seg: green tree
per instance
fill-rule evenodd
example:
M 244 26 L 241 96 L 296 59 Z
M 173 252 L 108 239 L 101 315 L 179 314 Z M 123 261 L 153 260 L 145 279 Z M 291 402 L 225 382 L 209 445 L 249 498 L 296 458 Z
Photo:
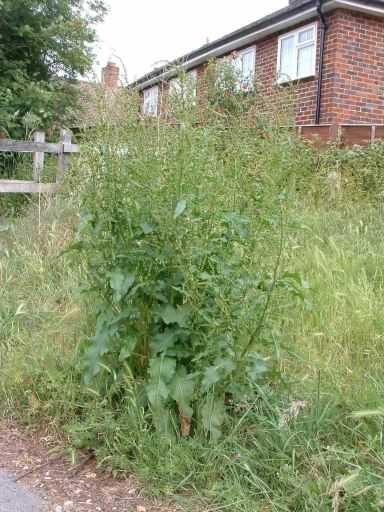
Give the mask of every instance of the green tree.
M 26 127 L 49 127 L 68 122 L 73 115 L 77 100 L 76 87 L 76 77 L 90 71 L 93 60 L 92 44 L 96 41 L 96 25 L 102 21 L 106 13 L 105 0 L 0 0 L 0 129 L 13 136 L 22 136 Z

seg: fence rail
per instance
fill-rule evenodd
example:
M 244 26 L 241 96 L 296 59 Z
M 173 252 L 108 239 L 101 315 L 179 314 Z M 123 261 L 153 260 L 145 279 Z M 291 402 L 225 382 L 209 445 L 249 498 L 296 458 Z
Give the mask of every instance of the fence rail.
M 0 152 L 29 153 L 33 153 L 33 160 L 32 181 L 15 180 L 9 179 L 0 180 L 0 193 L 52 193 L 57 191 L 59 185 L 62 180 L 70 162 L 70 157 L 72 154 L 79 153 L 80 149 L 78 145 L 72 143 L 72 132 L 62 129 L 60 132 L 60 139 L 58 143 L 49 143 L 45 142 L 45 133 L 41 131 L 35 131 L 32 141 L 25 141 L 6 139 L 0 139 Z M 55 154 L 58 158 L 58 165 L 55 183 L 41 183 L 44 167 L 45 154 Z

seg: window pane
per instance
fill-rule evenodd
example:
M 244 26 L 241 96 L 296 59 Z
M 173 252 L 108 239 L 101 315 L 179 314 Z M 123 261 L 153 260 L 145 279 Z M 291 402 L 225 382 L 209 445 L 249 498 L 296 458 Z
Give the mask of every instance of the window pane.
M 188 87 L 191 91 L 194 99 L 197 95 L 197 85 L 198 77 L 197 70 L 195 69 L 193 70 L 192 70 L 187 73 L 188 83 Z
M 255 50 L 250 50 L 243 54 L 242 63 L 242 81 L 244 86 L 251 87 L 254 76 L 255 70 Z
M 296 77 L 296 66 L 295 43 L 295 36 L 292 36 L 281 40 L 280 55 L 280 78 L 285 79 L 291 79 Z
M 299 43 L 304 43 L 309 41 L 313 41 L 314 37 L 314 28 L 311 28 L 305 31 L 299 32 L 299 36 L 298 41 L 299 39 Z
M 146 115 L 155 116 L 157 115 L 158 103 L 158 96 L 159 90 L 157 86 L 151 88 L 144 91 L 144 112 Z
M 241 54 L 239 54 L 233 61 L 233 65 L 236 76 L 236 80 L 237 78 L 240 80 L 241 80 L 242 74 L 242 66 L 243 68 L 242 60 L 243 58 Z
M 298 49 L 298 77 L 303 77 L 311 75 L 314 73 L 314 45 L 311 45 Z

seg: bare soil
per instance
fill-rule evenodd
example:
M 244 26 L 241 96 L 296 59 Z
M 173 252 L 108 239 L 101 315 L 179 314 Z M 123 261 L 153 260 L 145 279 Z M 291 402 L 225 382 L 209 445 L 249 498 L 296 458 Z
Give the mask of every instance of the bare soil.
M 2 422 L 0 426 L 0 469 L 8 474 L 10 478 L 42 498 L 48 512 L 177 512 L 173 505 L 156 502 L 145 497 L 142 489 L 133 476 L 118 480 L 97 468 L 94 458 L 89 454 L 85 453 L 80 456 L 75 465 L 71 464 L 66 455 L 57 455 L 64 450 L 57 450 L 58 446 L 57 439 L 43 432 L 35 433 L 26 432 L 14 423 L 10 422 Z

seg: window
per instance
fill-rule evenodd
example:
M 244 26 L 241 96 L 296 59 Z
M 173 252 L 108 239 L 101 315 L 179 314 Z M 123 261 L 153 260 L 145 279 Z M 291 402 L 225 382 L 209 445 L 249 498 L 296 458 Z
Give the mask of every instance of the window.
M 196 99 L 197 93 L 197 70 L 195 69 L 188 72 L 181 77 L 174 78 L 170 80 L 169 86 L 169 90 L 170 96 L 178 100 L 189 101 L 194 104 Z
M 188 77 L 189 82 L 191 85 L 192 89 L 192 93 L 195 98 L 196 98 L 197 94 L 198 76 L 197 68 L 192 70 L 190 70 L 187 75 Z
M 144 90 L 144 96 L 143 111 L 144 115 L 150 116 L 154 117 L 158 115 L 158 108 L 159 88 L 157 85 L 152 87 Z
M 316 71 L 316 46 L 317 34 L 316 25 L 312 25 L 283 36 L 279 38 L 277 75 L 278 73 L 278 82 L 284 82 L 303 78 L 315 75 Z
M 234 60 L 234 66 L 239 79 L 239 89 L 244 90 L 248 90 L 252 88 L 254 83 L 255 70 L 256 52 L 256 47 L 251 47 L 238 52 Z

